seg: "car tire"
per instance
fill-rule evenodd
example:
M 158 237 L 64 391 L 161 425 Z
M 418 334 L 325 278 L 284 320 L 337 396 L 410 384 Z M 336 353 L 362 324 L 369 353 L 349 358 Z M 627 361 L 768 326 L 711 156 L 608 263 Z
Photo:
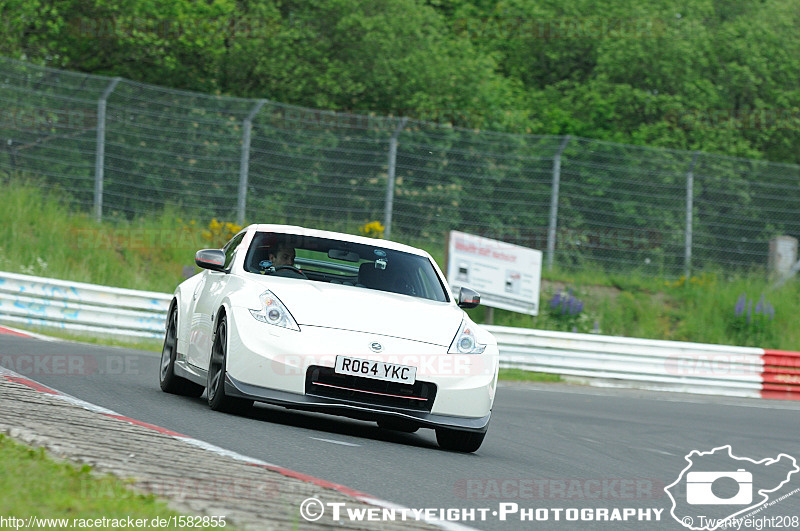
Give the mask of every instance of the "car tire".
M 177 307 L 173 307 L 168 317 L 159 371 L 159 381 L 162 391 L 183 396 L 197 397 L 201 396 L 204 390 L 203 386 L 177 376 L 174 371 L 177 354 Z
M 377 420 L 378 426 L 383 429 L 407 433 L 414 433 L 419 430 L 420 426 L 411 422 L 400 419 L 387 418 Z
M 208 403 L 212 410 L 226 412 L 241 412 L 250 408 L 253 404 L 253 400 L 231 397 L 225 394 L 225 378 L 228 346 L 227 319 L 223 313 L 219 320 L 213 342 L 209 364 L 207 386 L 206 385 Z
M 477 451 L 481 446 L 487 432 L 472 432 L 443 428 L 435 428 L 436 436 L 439 446 L 444 449 L 458 452 L 469 453 Z

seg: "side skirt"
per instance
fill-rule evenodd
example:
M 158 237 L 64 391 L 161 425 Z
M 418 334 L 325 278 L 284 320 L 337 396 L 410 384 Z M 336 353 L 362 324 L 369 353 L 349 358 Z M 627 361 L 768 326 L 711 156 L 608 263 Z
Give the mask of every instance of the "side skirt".
M 199 385 L 206 386 L 207 382 L 207 371 L 191 365 L 185 361 L 185 357 L 179 353 L 177 353 L 174 369 L 175 374 Z

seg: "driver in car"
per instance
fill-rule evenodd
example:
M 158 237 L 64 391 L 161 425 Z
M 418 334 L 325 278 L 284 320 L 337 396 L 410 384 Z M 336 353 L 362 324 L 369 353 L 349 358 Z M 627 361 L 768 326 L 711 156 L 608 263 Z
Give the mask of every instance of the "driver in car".
M 279 245 L 273 250 L 269 254 L 268 258 L 274 267 L 283 266 L 294 266 L 295 256 L 295 249 L 292 247 L 283 245 Z

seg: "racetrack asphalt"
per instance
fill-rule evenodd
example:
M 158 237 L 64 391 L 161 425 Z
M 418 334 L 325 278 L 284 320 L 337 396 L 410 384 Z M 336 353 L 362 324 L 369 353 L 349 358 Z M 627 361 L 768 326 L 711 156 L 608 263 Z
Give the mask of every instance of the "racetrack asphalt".
M 800 404 L 796 402 L 718 397 L 557 384 L 503 383 L 499 388 L 489 432 L 482 447 L 474 454 L 459 454 L 440 450 L 430 429 L 409 435 L 381 430 L 373 423 L 259 405 L 244 417 L 212 412 L 203 399 L 192 399 L 161 393 L 158 384 L 159 357 L 156 353 L 62 341 L 49 342 L 12 336 L 0 336 L 0 364 L 29 378 L 73 396 L 140 420 L 252 457 L 351 488 L 411 508 L 476 509 L 478 518 L 461 524 L 481 529 L 512 529 L 532 527 L 547 529 L 685 529 L 670 516 L 671 501 L 663 488 L 677 479 L 687 464 L 685 456 L 693 450 L 708 450 L 730 444 L 735 454 L 760 459 L 786 453 L 800 458 Z M 565 521 L 558 509 L 662 509 L 659 522 L 623 522 Z M 523 523 L 512 505 L 504 522 L 495 514 L 501 504 L 517 504 L 518 509 L 541 509 L 548 519 Z M 800 494 L 758 513 L 764 515 L 800 515 Z M 800 488 L 800 474 L 795 474 L 778 494 Z

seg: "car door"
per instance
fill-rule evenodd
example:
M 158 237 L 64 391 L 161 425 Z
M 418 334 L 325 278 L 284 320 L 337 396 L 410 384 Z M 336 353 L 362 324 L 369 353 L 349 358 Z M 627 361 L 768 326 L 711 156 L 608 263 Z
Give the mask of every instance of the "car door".
M 232 264 L 245 233 L 241 232 L 228 242 L 223 249 L 226 255 L 224 271 L 217 271 L 205 270 L 194 291 L 191 309 L 191 325 L 190 338 L 187 359 L 190 364 L 204 370 L 208 368 L 213 335 L 214 317 L 224 293 Z

